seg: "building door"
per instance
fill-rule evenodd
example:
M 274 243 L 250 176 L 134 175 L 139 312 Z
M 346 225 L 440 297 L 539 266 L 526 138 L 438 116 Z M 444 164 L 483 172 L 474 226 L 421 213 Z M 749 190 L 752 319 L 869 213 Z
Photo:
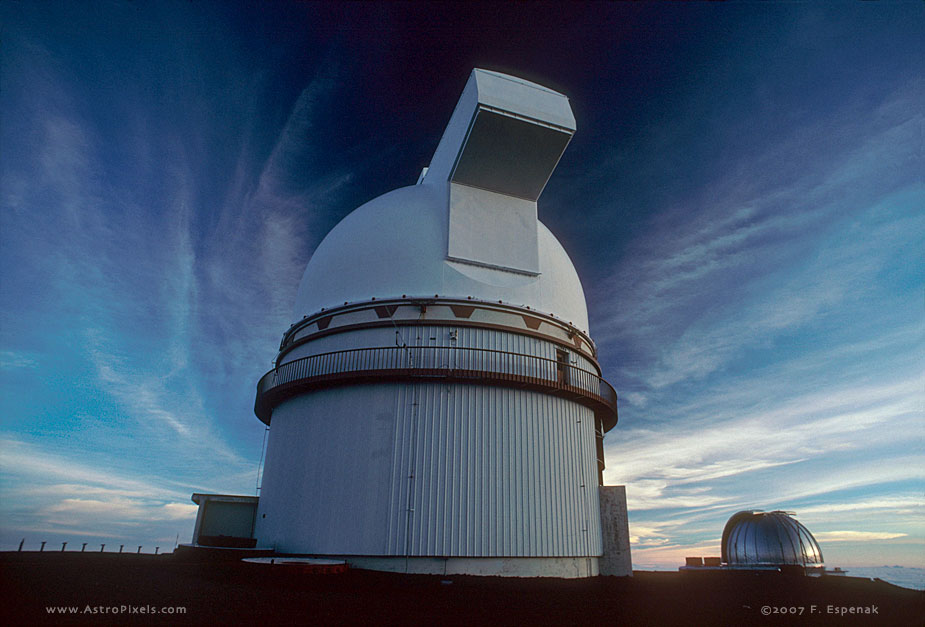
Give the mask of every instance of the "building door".
M 567 351 L 559 349 L 557 349 L 557 380 L 560 385 L 570 385 L 570 376 L 569 355 Z

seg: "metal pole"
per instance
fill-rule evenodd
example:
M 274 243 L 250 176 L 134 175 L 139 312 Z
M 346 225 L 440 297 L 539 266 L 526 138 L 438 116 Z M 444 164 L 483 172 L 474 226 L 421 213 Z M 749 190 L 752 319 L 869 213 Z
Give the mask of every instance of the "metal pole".
M 24 541 L 24 537 L 19 544 L 19 546 L 18 551 L 21 552 L 23 547 Z
M 65 542 L 62 543 L 61 553 L 62 552 L 64 552 L 67 544 L 66 540 Z
M 47 541 L 42 541 L 41 543 L 40 552 L 43 552 L 46 542 Z
M 101 545 L 101 551 L 100 551 L 101 553 L 104 552 L 105 543 L 104 543 L 102 544 Z
M 159 551 L 159 546 L 156 546 L 155 553 L 155 555 L 157 555 Z
M 119 553 L 121 554 L 123 551 L 124 544 L 120 544 Z
M 84 552 L 85 548 L 87 544 L 87 542 L 84 542 L 82 545 L 81 552 Z
M 137 554 L 140 554 L 142 547 L 142 545 L 139 545 L 137 549 Z

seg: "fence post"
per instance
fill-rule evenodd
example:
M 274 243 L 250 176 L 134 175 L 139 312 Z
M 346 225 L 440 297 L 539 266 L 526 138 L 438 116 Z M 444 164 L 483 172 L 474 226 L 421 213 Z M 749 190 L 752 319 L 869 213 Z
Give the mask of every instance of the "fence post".
M 142 547 L 142 545 L 139 545 L 137 549 L 137 554 L 140 554 Z
M 41 543 L 40 552 L 43 552 L 45 547 L 46 541 L 42 541 Z
M 104 543 L 102 544 L 101 545 L 101 551 L 100 551 L 101 553 L 104 552 L 105 543 Z
M 62 543 L 61 553 L 62 552 L 64 552 L 67 544 L 66 540 L 65 542 Z
M 83 542 L 82 545 L 81 552 L 84 552 L 87 544 L 87 542 Z
M 121 554 L 123 551 L 124 544 L 120 544 L 119 553 Z
M 18 552 L 21 552 L 24 544 L 24 537 L 19 544 Z

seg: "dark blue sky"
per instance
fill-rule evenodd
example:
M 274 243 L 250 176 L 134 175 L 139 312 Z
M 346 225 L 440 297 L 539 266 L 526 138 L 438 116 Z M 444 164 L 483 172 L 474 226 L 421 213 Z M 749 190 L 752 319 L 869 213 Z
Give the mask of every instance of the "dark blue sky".
M 381 4 L 122 2 L 58 3 L 7 2 L 1 6 L 0 109 L 0 356 L 2 363 L 3 544 L 83 537 L 165 542 L 192 533 L 191 491 L 252 493 L 263 433 L 251 410 L 255 381 L 270 367 L 281 332 L 288 327 L 299 277 L 315 246 L 333 225 L 358 205 L 396 187 L 413 184 L 432 153 L 472 67 L 500 70 L 547 85 L 570 96 L 579 130 L 539 202 L 540 216 L 572 255 L 584 285 L 605 375 L 621 394 L 621 424 L 607 439 L 607 482 L 627 484 L 636 564 L 675 565 L 686 552 L 714 550 L 726 517 L 743 507 L 794 509 L 838 563 L 922 563 L 923 397 L 923 84 L 925 13 L 922 3 L 794 4 Z

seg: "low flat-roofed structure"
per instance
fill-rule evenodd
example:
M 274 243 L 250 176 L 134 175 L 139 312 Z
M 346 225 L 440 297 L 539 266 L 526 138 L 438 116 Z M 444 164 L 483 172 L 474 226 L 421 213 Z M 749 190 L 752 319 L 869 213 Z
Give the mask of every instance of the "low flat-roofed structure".
M 249 496 L 193 493 L 192 499 L 199 507 L 193 535 L 193 544 L 202 546 L 240 548 L 251 548 L 255 546 L 254 529 L 257 511 L 258 497 Z

